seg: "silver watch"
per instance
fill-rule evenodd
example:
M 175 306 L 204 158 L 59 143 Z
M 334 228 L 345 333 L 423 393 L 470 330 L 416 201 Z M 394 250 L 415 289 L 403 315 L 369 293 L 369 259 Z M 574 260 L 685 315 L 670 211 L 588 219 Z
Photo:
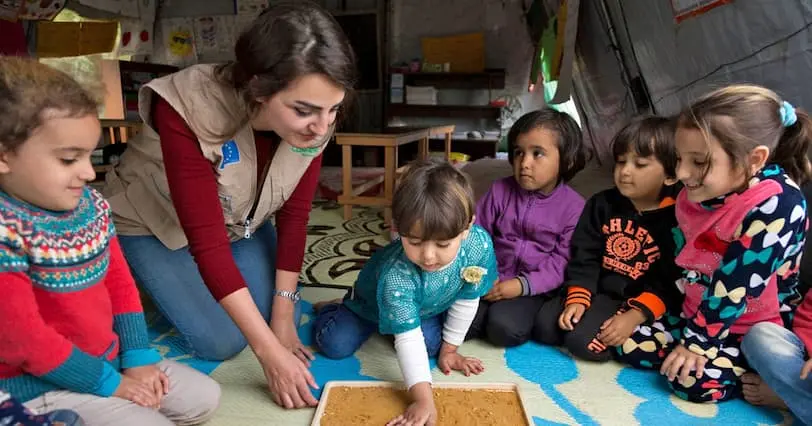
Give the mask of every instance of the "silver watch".
M 287 298 L 293 302 L 296 303 L 301 300 L 301 296 L 299 291 L 295 291 L 277 290 L 275 294 L 282 297 Z

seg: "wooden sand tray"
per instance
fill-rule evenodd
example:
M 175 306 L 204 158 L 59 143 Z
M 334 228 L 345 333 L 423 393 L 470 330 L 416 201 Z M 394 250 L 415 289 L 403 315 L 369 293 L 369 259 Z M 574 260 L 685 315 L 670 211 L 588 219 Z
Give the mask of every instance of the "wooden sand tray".
M 519 388 L 516 384 L 502 383 L 433 383 L 433 389 L 438 415 L 438 426 L 529 426 L 534 424 L 527 412 Z M 366 381 L 331 381 L 326 384 L 312 422 L 310 426 L 382 426 L 405 411 L 410 400 L 401 383 Z

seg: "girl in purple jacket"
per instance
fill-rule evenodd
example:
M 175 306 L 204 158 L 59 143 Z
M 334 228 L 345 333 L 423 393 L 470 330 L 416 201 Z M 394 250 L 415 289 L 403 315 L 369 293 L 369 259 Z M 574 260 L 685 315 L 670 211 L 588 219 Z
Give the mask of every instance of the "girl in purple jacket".
M 495 345 L 507 347 L 522 344 L 533 335 L 535 316 L 544 302 L 550 299 L 563 282 L 565 269 L 570 255 L 570 241 L 585 203 L 583 197 L 565 184 L 586 166 L 587 154 L 578 125 L 568 114 L 546 108 L 523 115 L 512 127 L 508 135 L 509 160 L 513 166 L 514 176 L 496 181 L 477 205 L 476 222 L 492 235 L 498 266 L 499 280 L 480 303 L 476 317 L 469 330 L 468 337 L 484 337 Z

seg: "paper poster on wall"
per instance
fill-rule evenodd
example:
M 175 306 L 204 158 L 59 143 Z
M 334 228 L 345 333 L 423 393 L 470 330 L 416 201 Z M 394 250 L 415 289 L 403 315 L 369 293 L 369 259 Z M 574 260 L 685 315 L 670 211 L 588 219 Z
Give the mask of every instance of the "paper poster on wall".
M 265 10 L 269 5 L 268 0 L 236 0 L 237 7 L 236 22 L 235 21 L 236 33 L 238 34 L 247 28 L 261 12 Z
M 195 48 L 199 63 L 205 63 L 222 62 L 232 59 L 234 46 L 236 39 L 234 28 L 235 16 L 229 15 L 227 16 L 220 16 L 200 17 L 195 19 Z
M 145 55 L 152 54 L 153 50 L 153 21 L 144 21 L 137 19 L 124 19 L 119 19 L 121 35 L 119 50 L 119 55 Z
M 269 0 L 236 0 L 237 10 L 237 15 L 251 15 L 255 17 L 269 6 Z
M 138 4 L 140 0 L 120 0 L 120 5 L 119 14 L 126 17 L 133 18 L 138 18 L 140 17 Z
M 29 20 L 51 20 L 65 7 L 66 0 L 25 0 L 22 5 L 19 18 Z
M 183 67 L 196 63 L 196 55 L 194 41 L 194 23 L 193 19 L 187 18 L 173 18 L 158 21 L 153 55 L 154 62 Z
M 138 4 L 138 17 L 143 21 L 149 21 L 154 22 L 156 18 L 157 5 L 156 2 L 158 0 L 136 0 Z
M 685 20 L 705 13 L 714 8 L 727 4 L 732 3 L 733 0 L 671 0 L 672 7 L 676 23 L 680 23 Z
M 0 0 L 0 19 L 16 22 L 18 19 L 22 4 L 22 0 Z

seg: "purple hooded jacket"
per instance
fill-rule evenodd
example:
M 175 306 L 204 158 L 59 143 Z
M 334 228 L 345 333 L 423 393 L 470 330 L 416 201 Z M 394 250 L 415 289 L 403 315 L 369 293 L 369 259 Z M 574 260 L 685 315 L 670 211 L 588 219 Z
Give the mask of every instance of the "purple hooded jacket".
M 564 280 L 564 274 L 570 255 L 570 241 L 585 204 L 584 198 L 569 186 L 560 183 L 548 196 L 538 191 L 533 192 L 522 189 L 512 176 L 494 182 L 487 193 L 477 204 L 476 221 L 492 235 L 497 262 L 500 281 L 519 278 L 525 288 L 525 294 L 535 295 L 549 292 L 561 286 Z

